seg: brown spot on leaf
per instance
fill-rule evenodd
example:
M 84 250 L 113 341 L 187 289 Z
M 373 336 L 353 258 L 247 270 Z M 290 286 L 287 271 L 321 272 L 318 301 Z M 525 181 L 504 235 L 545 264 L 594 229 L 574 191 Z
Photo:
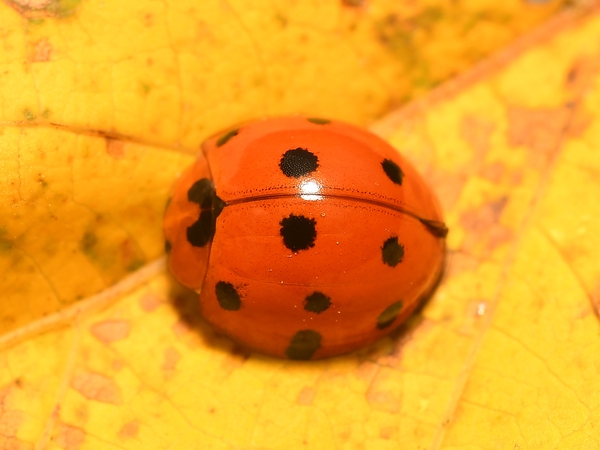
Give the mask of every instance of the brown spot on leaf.
M 89 413 L 88 404 L 86 403 L 81 403 L 75 410 L 75 416 L 78 420 L 80 423 L 84 423 L 88 421 L 89 417 Z
M 566 79 L 566 87 L 573 93 L 575 98 L 579 98 L 587 92 L 595 83 L 600 71 L 600 58 L 597 56 L 593 57 L 588 56 L 577 59 L 568 72 Z
M 81 447 L 84 442 L 85 438 L 85 433 L 82 429 L 69 425 L 63 424 L 59 429 L 57 435 L 55 439 L 56 445 L 64 449 L 73 450 L 77 450 Z
M 48 187 L 48 184 L 45 180 L 45 178 L 44 174 L 39 173 L 38 176 L 37 182 L 41 185 L 42 188 L 44 188 Z
M 122 399 L 121 390 L 114 380 L 97 373 L 87 372 L 83 372 L 76 375 L 71 382 L 71 387 L 87 399 L 117 405 L 122 403 Z
M 128 439 L 132 439 L 138 436 L 139 428 L 139 422 L 137 419 L 127 423 L 120 429 L 118 433 L 118 437 L 124 440 Z
M 125 143 L 119 140 L 108 138 L 110 139 L 106 139 L 107 148 L 106 150 L 108 154 L 116 159 L 122 158 L 125 153 L 124 149 Z
M 33 50 L 30 58 L 32 62 L 45 62 L 49 61 L 53 48 L 48 39 L 44 38 L 35 43 L 33 46 Z
M 116 341 L 122 340 L 128 336 L 132 325 L 128 321 L 116 320 L 108 320 L 94 324 L 90 329 L 91 333 L 104 344 L 110 344 Z
M 467 234 L 460 249 L 469 253 L 477 254 L 476 249 L 488 251 L 494 250 L 497 246 L 510 240 L 512 236 L 512 232 L 499 223 L 500 218 L 508 200 L 506 196 L 461 214 L 462 215 L 460 221 Z
M 414 35 L 409 24 L 405 21 L 401 20 L 396 14 L 388 14 L 378 22 L 375 26 L 378 40 L 386 49 L 394 54 L 404 62 L 407 66 L 415 62 L 416 58 L 416 52 L 414 40 Z

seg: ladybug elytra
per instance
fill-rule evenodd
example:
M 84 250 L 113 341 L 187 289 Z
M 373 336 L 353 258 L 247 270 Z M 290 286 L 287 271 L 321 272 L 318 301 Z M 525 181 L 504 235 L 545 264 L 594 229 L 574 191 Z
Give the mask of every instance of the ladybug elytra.
M 194 165 L 177 180 L 164 220 L 170 270 L 183 285 L 199 291 L 202 314 L 213 326 L 248 347 L 273 356 L 302 360 L 328 357 L 352 351 L 371 343 L 398 327 L 433 289 L 442 272 L 447 232 L 437 200 L 415 169 L 386 142 L 367 131 L 338 121 L 288 117 L 254 121 L 206 140 Z

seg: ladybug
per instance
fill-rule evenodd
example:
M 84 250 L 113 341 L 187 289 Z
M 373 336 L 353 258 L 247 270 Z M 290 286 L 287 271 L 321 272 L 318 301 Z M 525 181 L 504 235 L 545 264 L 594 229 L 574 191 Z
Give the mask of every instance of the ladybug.
M 337 121 L 298 117 L 259 119 L 213 137 L 204 142 L 195 164 L 178 178 L 164 217 L 164 230 L 170 270 L 180 283 L 199 292 L 202 315 L 218 330 L 247 347 L 273 356 L 301 360 L 329 357 L 352 351 L 376 341 L 399 326 L 435 287 L 443 268 L 447 230 L 436 198 L 416 170 L 384 140 L 362 129 Z

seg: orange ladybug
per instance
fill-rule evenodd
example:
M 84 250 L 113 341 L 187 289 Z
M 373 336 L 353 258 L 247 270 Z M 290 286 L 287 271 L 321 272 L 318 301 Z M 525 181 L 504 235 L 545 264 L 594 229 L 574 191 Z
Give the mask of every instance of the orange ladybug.
M 352 351 L 376 341 L 400 325 L 432 290 L 442 272 L 447 230 L 436 198 L 415 169 L 386 142 L 371 133 L 342 122 L 298 117 L 287 117 L 254 121 L 207 140 L 194 165 L 178 179 L 164 217 L 164 229 L 170 270 L 182 284 L 199 292 L 202 314 L 214 327 L 247 347 L 274 356 L 302 360 L 330 357 Z

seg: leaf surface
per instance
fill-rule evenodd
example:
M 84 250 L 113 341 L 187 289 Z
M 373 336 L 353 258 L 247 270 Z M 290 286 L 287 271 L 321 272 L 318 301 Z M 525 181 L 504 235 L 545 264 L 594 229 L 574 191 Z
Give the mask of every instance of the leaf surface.
M 2 183 L 0 265 L 3 270 L 0 351 L 0 449 L 231 448 L 591 449 L 599 447 L 598 319 L 596 309 L 600 303 L 600 266 L 595 255 L 600 242 L 599 126 L 594 119 L 600 103 L 600 18 L 596 10 L 565 13 L 499 54 L 375 123 L 372 127 L 416 163 L 441 198 L 450 230 L 447 272 L 436 294 L 405 327 L 374 346 L 344 357 L 312 363 L 275 360 L 246 352 L 215 333 L 200 317 L 196 295 L 183 290 L 167 274 L 162 257 L 161 217 L 173 180 L 192 160 L 203 137 L 250 115 L 314 111 L 360 123 L 383 113 L 389 104 L 420 92 L 413 78 L 389 91 L 383 79 L 395 80 L 406 65 L 391 54 L 377 33 L 377 18 L 391 15 L 384 3 L 367 7 L 360 2 L 311 7 L 208 2 L 201 7 L 190 4 L 137 2 L 110 9 L 88 1 L 50 3 L 38 8 L 11 1 L 0 7 L 0 41 L 6 82 L 1 88 L 0 179 Z M 277 25 L 287 45 L 297 37 L 306 47 L 287 53 L 283 42 L 266 43 Z M 369 74 L 361 65 L 360 54 L 382 59 Z M 458 65 L 434 78 L 438 80 L 466 66 Z

